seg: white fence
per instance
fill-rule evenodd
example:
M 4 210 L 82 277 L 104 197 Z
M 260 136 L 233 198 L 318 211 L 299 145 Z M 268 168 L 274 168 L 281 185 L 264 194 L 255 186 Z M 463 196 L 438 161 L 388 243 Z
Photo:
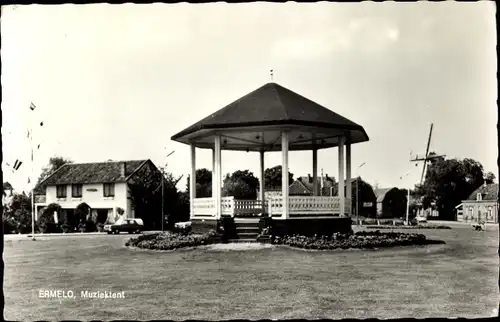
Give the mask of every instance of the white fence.
M 258 215 L 263 214 L 265 209 L 270 215 L 283 215 L 283 198 L 279 197 L 274 197 L 269 200 L 265 200 L 263 205 L 261 200 L 238 200 L 233 197 L 221 197 L 221 215 L 227 216 Z M 327 196 L 288 196 L 289 204 L 289 214 L 294 215 L 331 215 L 340 213 L 340 198 Z M 216 217 L 216 203 L 214 198 L 196 198 L 194 201 L 194 217 Z M 344 206 L 344 212 L 347 216 L 350 213 L 351 203 L 350 199 L 346 198 Z

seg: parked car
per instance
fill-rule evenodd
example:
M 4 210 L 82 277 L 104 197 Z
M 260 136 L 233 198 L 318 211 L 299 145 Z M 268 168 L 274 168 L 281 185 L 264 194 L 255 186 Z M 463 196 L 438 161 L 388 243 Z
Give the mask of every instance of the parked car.
M 416 216 L 415 218 L 418 224 L 419 223 L 427 223 L 427 218 L 423 216 Z
M 109 234 L 118 234 L 121 232 L 136 233 L 140 233 L 143 231 L 144 225 L 142 219 L 138 218 L 128 218 L 124 219 L 119 219 L 116 223 L 104 226 L 104 231 L 105 231 Z

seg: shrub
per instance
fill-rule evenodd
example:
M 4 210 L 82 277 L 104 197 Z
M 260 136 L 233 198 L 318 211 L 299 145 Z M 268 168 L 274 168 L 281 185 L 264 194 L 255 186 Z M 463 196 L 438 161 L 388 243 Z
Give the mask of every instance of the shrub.
M 86 230 L 86 226 L 85 222 L 80 222 L 78 226 L 78 230 L 81 232 L 85 232 Z
M 95 222 L 91 219 L 85 221 L 85 231 L 88 232 L 93 232 L 97 231 L 97 226 Z
M 7 234 L 17 233 L 18 231 L 18 222 L 13 217 L 9 217 L 7 218 L 3 217 L 3 225 L 4 233 Z
M 414 225 L 406 226 L 396 226 L 398 227 L 383 225 L 379 225 L 381 226 L 368 226 L 365 228 L 372 229 L 451 229 L 451 227 L 443 225 L 418 225 L 412 226 Z
M 272 237 L 272 243 L 280 245 L 286 245 L 299 248 L 312 249 L 331 249 L 364 248 L 387 247 L 410 245 L 422 245 L 427 243 L 426 237 L 421 234 L 410 234 L 394 232 L 383 233 L 379 231 L 363 231 L 351 234 L 336 233 L 331 236 L 320 236 L 308 237 L 297 235 L 292 236 L 276 237 Z
M 64 233 L 72 233 L 74 231 L 74 227 L 71 225 L 67 223 L 63 223 L 65 224 L 61 225 L 61 228 Z
M 86 222 L 84 221 L 88 220 L 89 214 L 91 208 L 87 203 L 83 202 L 84 203 L 80 203 L 76 208 L 74 213 L 76 220 L 77 223 Z
M 38 220 L 38 227 L 40 232 L 43 233 L 52 233 L 59 232 L 59 225 L 55 223 L 54 216 L 54 212 L 60 213 L 61 209 L 60 205 L 53 203 L 49 204 L 43 212 Z
M 207 233 L 198 235 L 196 234 L 187 234 L 187 235 L 169 232 L 163 233 L 142 235 L 135 238 L 132 238 L 126 242 L 126 246 L 132 246 L 145 249 L 166 250 L 173 250 L 179 248 L 196 246 L 209 244 L 215 241 L 216 234 L 214 230 L 211 230 Z

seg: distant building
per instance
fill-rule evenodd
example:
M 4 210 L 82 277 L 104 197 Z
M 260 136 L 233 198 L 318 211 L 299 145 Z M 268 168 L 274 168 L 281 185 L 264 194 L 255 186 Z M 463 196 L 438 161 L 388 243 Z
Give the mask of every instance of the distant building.
M 296 196 L 313 196 L 314 188 L 313 178 L 311 175 L 298 177 L 290 186 L 289 195 L 291 196 L 295 195 Z M 334 196 L 337 184 L 334 178 L 329 177 L 327 173 L 324 177 L 318 176 L 317 179 L 317 185 L 319 194 L 323 196 Z
M 484 184 L 473 192 L 469 197 L 456 207 L 457 213 L 457 221 L 472 222 L 484 221 L 490 223 L 498 223 L 498 195 L 499 185 L 495 183 Z
M 314 187 L 312 175 L 298 177 L 296 180 L 294 180 L 289 186 L 289 196 L 313 196 Z M 332 187 L 334 188 L 333 195 L 335 195 L 335 191 L 337 184 L 334 178 L 327 175 L 322 177 L 318 176 L 317 178 L 318 186 L 318 191 L 321 193 L 319 194 L 325 196 L 329 196 L 332 192 Z M 265 198 L 268 199 L 274 197 L 278 197 L 282 195 L 281 188 L 274 189 L 270 188 L 265 188 Z M 257 187 L 257 198 L 260 198 L 259 190 Z M 323 180 L 323 189 L 321 189 L 321 180 Z
M 98 222 L 102 223 L 106 221 L 113 222 L 119 218 L 118 207 L 124 210 L 123 217 L 134 218 L 135 214 L 130 197 L 129 183 L 136 178 L 159 174 L 161 179 L 161 174 L 154 164 L 149 160 L 139 160 L 135 161 L 119 161 L 88 163 L 65 164 L 44 180 L 35 188 L 35 218 L 37 219 L 39 210 L 52 203 L 58 203 L 66 214 L 71 215 L 80 203 L 87 203 L 91 208 L 92 216 L 96 217 Z

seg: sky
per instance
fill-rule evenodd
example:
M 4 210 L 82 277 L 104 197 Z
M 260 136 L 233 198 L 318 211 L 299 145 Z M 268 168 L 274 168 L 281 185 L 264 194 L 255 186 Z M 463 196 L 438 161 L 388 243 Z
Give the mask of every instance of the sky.
M 36 178 L 51 156 L 62 156 L 77 162 L 150 159 L 158 166 L 162 165 L 166 153 L 176 151 L 167 158 L 169 172 L 187 177 L 190 172 L 190 147 L 170 140 L 171 136 L 270 81 L 269 69 L 273 69 L 275 82 L 308 98 L 363 126 L 371 140 L 352 146 L 352 173 L 379 187 L 409 187 L 420 181 L 422 166 L 409 162 L 411 154 L 425 154 L 430 125 L 434 124 L 430 150 L 458 158 L 473 158 L 498 177 L 497 159 L 498 145 L 496 137 L 497 105 L 495 3 L 481 2 L 343 3 L 299 3 L 196 4 L 54 5 L 2 6 L 2 128 L 4 181 L 9 181 L 17 190 L 28 189 L 27 179 L 31 172 L 30 143 L 25 132 L 33 124 L 33 145 L 37 147 L 33 169 Z M 248 169 L 259 176 L 259 153 L 222 151 L 222 173 Z M 312 151 L 290 152 L 289 167 L 296 177 L 312 173 Z M 338 178 L 338 153 L 336 147 L 318 152 L 318 170 Z M 211 150 L 197 150 L 197 168 L 212 168 Z M 265 167 L 281 164 L 281 153 L 266 153 Z M 24 162 L 14 174 L 5 163 L 13 164 L 17 158 Z M 183 179 L 178 186 L 183 190 L 187 182 Z M 31 101 L 37 106 L 33 112 L 29 108 Z

